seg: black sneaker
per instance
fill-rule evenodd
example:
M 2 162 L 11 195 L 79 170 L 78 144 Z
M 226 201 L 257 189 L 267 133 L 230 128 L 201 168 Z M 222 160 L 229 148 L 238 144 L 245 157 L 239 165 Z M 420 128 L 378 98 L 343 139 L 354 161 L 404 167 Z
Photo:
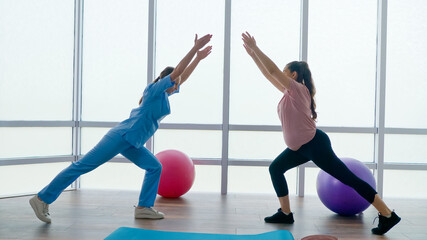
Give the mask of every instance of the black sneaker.
M 270 223 L 279 223 L 290 224 L 294 223 L 293 213 L 292 212 L 287 215 L 286 214 L 282 212 L 281 207 L 280 209 L 279 207 L 278 212 L 271 216 L 267 217 L 264 218 L 265 222 Z
M 374 228 L 371 230 L 373 234 L 380 235 L 382 235 L 388 231 L 400 221 L 402 219 L 394 213 L 396 212 L 392 212 L 390 219 L 379 214 L 379 222 L 378 227 Z

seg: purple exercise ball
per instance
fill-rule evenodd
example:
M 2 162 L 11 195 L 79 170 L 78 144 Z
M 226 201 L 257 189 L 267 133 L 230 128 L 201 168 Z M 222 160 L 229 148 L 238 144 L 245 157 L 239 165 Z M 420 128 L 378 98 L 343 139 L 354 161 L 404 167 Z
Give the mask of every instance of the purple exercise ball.
M 317 192 L 320 199 L 327 208 L 336 213 L 342 215 L 354 215 L 362 212 L 370 206 L 370 203 L 362 197 L 352 188 L 344 184 L 321 169 L 317 177 Z M 376 190 L 376 184 L 375 179 L 371 171 L 361 162 L 355 159 L 349 158 L 341 158 L 344 164 L 358 177 L 366 182 Z

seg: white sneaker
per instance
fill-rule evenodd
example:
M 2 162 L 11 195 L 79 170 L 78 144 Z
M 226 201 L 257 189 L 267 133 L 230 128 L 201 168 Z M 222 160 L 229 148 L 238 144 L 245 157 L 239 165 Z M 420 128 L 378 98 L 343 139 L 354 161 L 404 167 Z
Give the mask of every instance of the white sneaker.
M 34 197 L 29 200 L 29 202 L 35 213 L 37 217 L 38 218 L 42 221 L 47 223 L 51 223 L 51 218 L 49 212 L 49 204 L 47 204 L 44 202 L 40 200 L 39 200 L 37 195 L 34 196 Z
M 151 207 L 140 208 L 136 208 L 135 206 L 135 218 L 140 219 L 163 219 L 164 217 L 164 213 L 158 211 Z

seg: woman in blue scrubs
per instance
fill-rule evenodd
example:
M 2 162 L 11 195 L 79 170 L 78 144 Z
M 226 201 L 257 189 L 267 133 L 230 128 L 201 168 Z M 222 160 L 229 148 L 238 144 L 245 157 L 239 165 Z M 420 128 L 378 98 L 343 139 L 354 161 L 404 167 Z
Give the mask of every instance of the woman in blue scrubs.
M 119 153 L 146 171 L 139 199 L 138 205 L 135 209 L 135 218 L 158 219 L 164 218 L 164 214 L 158 211 L 153 208 L 157 193 L 162 166 L 152 153 L 144 147 L 145 142 L 153 135 L 158 128 L 160 122 L 166 115 L 170 114 L 169 96 L 179 91 L 179 86 L 185 82 L 201 60 L 205 58 L 210 54 L 212 47 L 209 46 L 201 50 L 210 40 L 212 35 L 208 34 L 199 39 L 196 34 L 194 45 L 191 49 L 175 68 L 171 67 L 164 68 L 159 77 L 146 87 L 141 98 L 139 107 L 132 110 L 129 118 L 120 123 L 109 131 L 92 150 L 87 153 L 83 158 L 76 162 L 74 162 L 55 177 L 50 184 L 43 189 L 36 195 L 30 199 L 30 203 L 37 217 L 42 221 L 47 223 L 51 223 L 51 219 L 48 208 L 51 203 L 55 201 L 66 187 L 67 187 L 81 175 L 91 171 L 111 159 Z

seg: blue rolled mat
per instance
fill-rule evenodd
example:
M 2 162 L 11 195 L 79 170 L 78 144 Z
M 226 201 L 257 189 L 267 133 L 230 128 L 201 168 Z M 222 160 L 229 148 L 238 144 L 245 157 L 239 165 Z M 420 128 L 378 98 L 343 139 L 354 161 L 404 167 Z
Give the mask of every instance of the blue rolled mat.
M 294 240 L 292 234 L 288 231 L 284 230 L 280 230 L 253 235 L 243 235 L 221 234 L 198 233 L 176 232 L 160 231 L 132 228 L 124 227 L 120 227 L 107 237 L 106 240 L 124 240 L 122 239 L 131 240 L 149 239 L 158 240 L 220 240 L 262 240 L 266 239 L 271 240 Z

